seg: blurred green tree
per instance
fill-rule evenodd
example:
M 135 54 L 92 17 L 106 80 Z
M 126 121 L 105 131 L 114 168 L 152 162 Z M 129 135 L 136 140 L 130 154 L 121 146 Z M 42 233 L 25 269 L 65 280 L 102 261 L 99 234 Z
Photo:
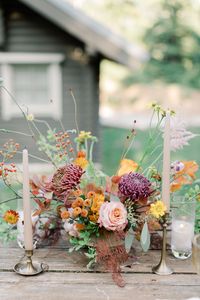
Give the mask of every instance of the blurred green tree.
M 173 0 L 162 0 L 161 11 L 159 18 L 146 32 L 144 36 L 144 40 L 150 55 L 150 59 L 146 64 L 143 70 L 142 78 L 149 81 L 149 80 L 160 79 L 170 83 L 178 83 L 190 86 L 196 88 L 200 88 L 200 36 L 187 24 L 188 22 L 184 18 L 183 12 L 189 7 L 191 1 Z

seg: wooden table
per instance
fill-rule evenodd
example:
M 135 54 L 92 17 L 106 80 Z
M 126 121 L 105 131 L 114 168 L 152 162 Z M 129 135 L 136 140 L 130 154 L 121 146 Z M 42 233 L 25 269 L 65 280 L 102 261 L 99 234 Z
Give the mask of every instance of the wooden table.
M 168 258 L 168 264 L 174 269 L 175 273 L 168 276 L 159 276 L 151 273 L 152 266 L 159 262 L 160 251 L 154 250 L 144 253 L 140 252 L 136 253 L 137 259 L 128 262 L 127 265 L 122 267 L 123 272 L 123 276 L 127 284 L 123 289 L 114 284 L 110 273 L 104 273 L 97 269 L 96 271 L 88 271 L 85 266 L 86 261 L 83 254 L 68 254 L 65 249 L 55 248 L 37 249 L 34 254 L 34 259 L 49 264 L 49 271 L 37 276 L 27 277 L 21 276 L 13 272 L 13 266 L 20 260 L 23 255 L 23 251 L 15 247 L 13 248 L 0 248 L 0 300 L 33 300 L 59 300 L 68 299 L 79 300 L 83 299 L 100 300 L 121 300 L 128 299 L 132 300 L 181 299 L 186 299 L 192 297 L 200 297 L 200 276 L 195 274 L 190 260 L 183 261 L 174 259 L 169 253 Z

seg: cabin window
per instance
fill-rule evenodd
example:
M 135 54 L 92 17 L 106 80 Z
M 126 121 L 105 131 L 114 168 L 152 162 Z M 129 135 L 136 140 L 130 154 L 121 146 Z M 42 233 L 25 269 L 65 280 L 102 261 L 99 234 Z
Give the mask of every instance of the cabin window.
M 4 86 L 13 94 L 25 113 L 31 113 L 38 117 L 50 117 L 56 119 L 60 119 L 62 116 L 62 81 L 61 68 L 60 64 L 63 59 L 63 55 L 57 54 L 38 54 L 0 53 L 0 76 L 3 77 Z M 17 106 L 13 102 L 10 96 L 3 90 L 1 94 L 2 108 L 2 118 L 5 120 L 9 120 L 15 117 L 20 117 L 21 112 Z

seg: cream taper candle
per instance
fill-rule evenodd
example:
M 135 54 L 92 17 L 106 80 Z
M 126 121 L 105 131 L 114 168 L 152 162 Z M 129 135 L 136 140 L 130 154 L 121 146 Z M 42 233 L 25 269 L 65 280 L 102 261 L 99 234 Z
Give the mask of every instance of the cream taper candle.
M 33 232 L 32 227 L 31 210 L 30 195 L 29 176 L 28 156 L 28 151 L 29 150 L 25 149 L 23 151 L 23 201 L 24 221 L 24 242 L 25 250 L 32 250 L 33 248 Z
M 168 213 L 169 212 L 170 206 L 170 111 L 166 111 L 166 116 L 164 130 L 164 135 L 163 154 L 163 163 L 162 182 L 162 199 L 165 204 L 167 208 Z

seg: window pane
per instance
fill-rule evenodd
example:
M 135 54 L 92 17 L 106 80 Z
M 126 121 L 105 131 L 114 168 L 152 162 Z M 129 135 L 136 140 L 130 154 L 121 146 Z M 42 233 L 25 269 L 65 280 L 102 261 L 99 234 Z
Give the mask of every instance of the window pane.
M 13 86 L 14 94 L 19 103 L 29 106 L 33 103 L 38 104 L 43 103 L 41 104 L 49 103 L 48 94 L 48 64 L 34 64 L 30 65 L 24 64 L 20 65 L 20 64 L 12 65 L 13 69 Z

